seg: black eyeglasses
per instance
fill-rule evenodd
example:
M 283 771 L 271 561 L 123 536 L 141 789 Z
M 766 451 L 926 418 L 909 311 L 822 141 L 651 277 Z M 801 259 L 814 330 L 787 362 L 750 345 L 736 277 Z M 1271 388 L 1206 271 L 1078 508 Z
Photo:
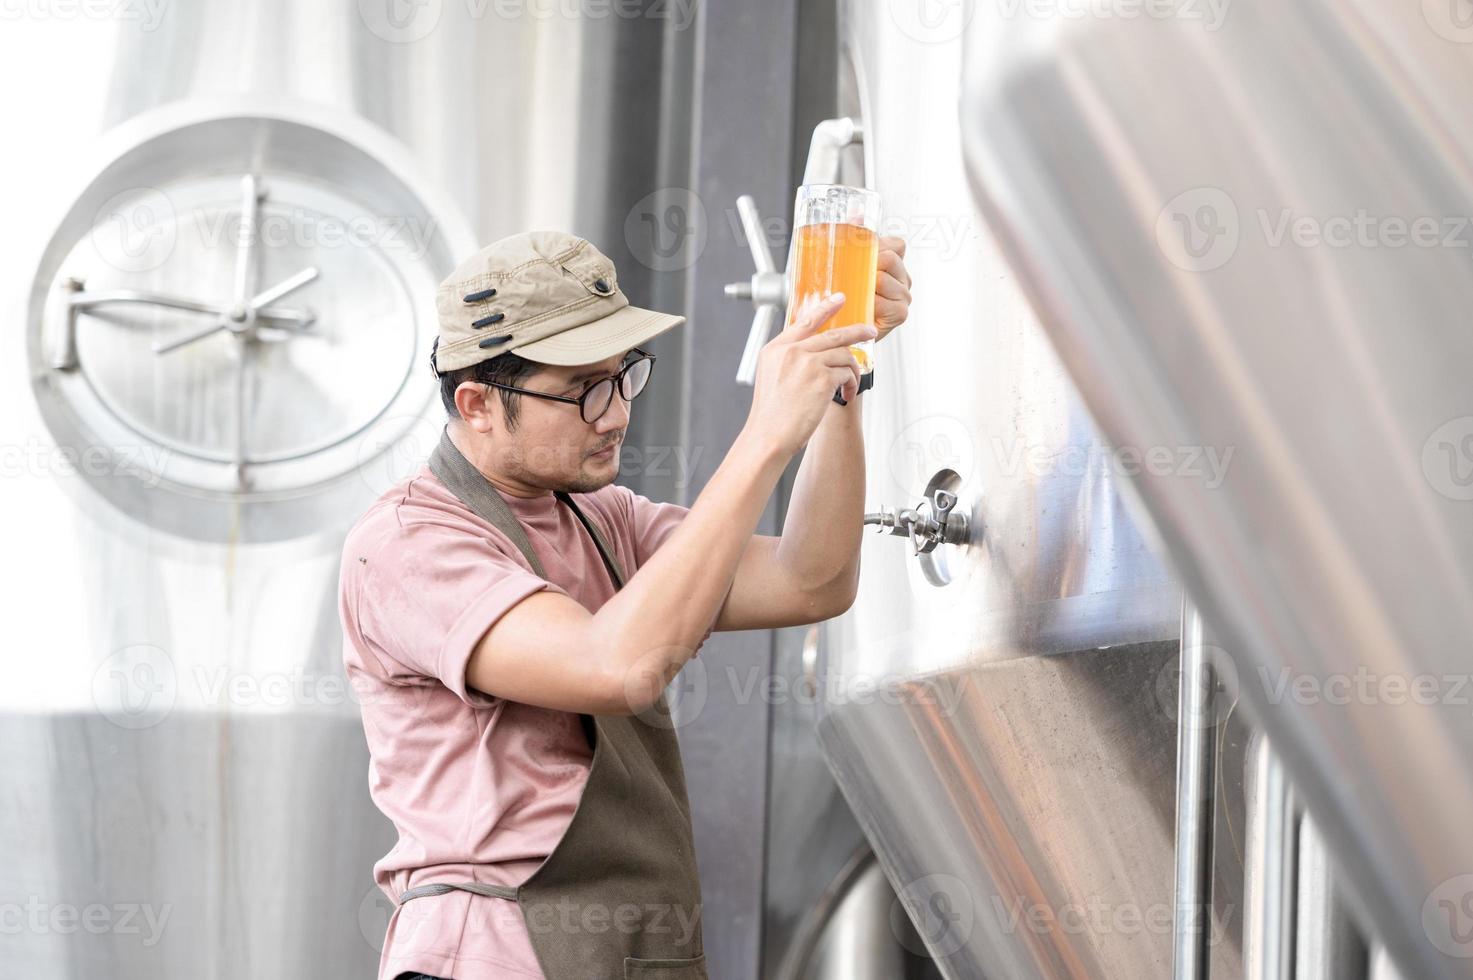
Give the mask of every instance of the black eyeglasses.
M 641 356 L 626 363 L 616 374 L 588 383 L 578 397 L 559 395 L 512 386 L 496 382 L 482 382 L 488 385 L 547 399 L 579 404 L 583 421 L 593 423 L 606 412 L 612 401 L 616 385 L 625 401 L 632 401 L 645 387 L 651 375 L 656 356 L 634 347 L 633 352 Z

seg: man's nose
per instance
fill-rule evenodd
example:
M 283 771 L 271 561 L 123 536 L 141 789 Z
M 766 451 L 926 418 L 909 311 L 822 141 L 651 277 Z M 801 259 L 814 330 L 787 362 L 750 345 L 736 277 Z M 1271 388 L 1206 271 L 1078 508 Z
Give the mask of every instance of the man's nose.
M 627 424 L 630 414 L 630 402 L 625 400 L 617 388 L 607 409 L 595 423 L 597 431 L 604 432 L 623 427 Z

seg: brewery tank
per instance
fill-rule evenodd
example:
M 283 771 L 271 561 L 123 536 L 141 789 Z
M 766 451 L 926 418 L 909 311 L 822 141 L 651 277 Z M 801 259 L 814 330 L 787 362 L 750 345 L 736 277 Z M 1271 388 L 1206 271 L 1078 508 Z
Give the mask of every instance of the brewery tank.
M 958 114 L 965 19 L 929 18 L 918 7 L 849 3 L 840 4 L 840 111 L 862 135 L 840 152 L 840 181 L 878 189 L 884 201 L 883 231 L 905 236 L 914 303 L 907 323 L 877 348 L 877 383 L 865 407 L 868 510 L 876 524 L 863 539 L 859 595 L 851 611 L 826 626 L 814 673 L 826 692 L 817 731 L 832 770 L 929 951 L 948 977 L 1161 976 L 1170 972 L 1177 652 L 1182 597 L 1130 499 L 1125 472 L 1142 463 L 1129 448 L 1105 444 L 975 205 L 966 182 Z M 1164 912 L 1166 929 L 1032 928 L 1030 916 L 1088 914 L 1089 903 Z M 926 541 L 884 532 L 901 511 L 936 515 L 938 491 L 955 495 L 951 514 L 965 517 L 966 541 L 923 548 Z M 1173 459 L 1169 465 L 1206 466 L 1204 461 Z
M 1129 475 L 1176 567 L 1217 634 L 1215 663 L 1268 738 L 1316 832 L 1301 850 L 1333 855 L 1354 920 L 1391 952 L 1371 955 L 1373 976 L 1395 960 L 1407 977 L 1473 976 L 1473 841 L 1465 831 L 1473 797 L 1466 761 L 1473 750 L 1473 719 L 1462 691 L 1473 618 L 1472 411 L 1465 367 L 1471 355 L 1468 217 L 1473 210 L 1473 133 L 1463 96 L 1473 79 L 1473 32 L 1460 4 L 1244 0 L 1230 4 L 1163 5 L 1150 17 L 1003 17 L 1004 6 L 978 5 L 969 28 L 961 114 L 970 181 L 1043 323 L 1113 443 L 1235 449 L 1232 465 L 1215 487 L 1147 468 Z

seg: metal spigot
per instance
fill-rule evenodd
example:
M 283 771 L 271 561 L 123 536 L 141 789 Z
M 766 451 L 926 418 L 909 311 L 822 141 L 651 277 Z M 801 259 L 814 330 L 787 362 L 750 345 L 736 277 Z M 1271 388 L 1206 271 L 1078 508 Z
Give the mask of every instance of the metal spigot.
M 961 544 L 968 542 L 968 525 L 966 513 L 954 511 L 958 498 L 953 492 L 936 488 L 929 500 L 923 499 L 916 507 L 896 509 L 882 505 L 878 512 L 866 514 L 862 524 L 875 526 L 877 533 L 909 537 L 912 545 L 912 555 L 928 554 L 942 543 Z
M 841 154 L 846 147 L 864 142 L 864 129 L 860 122 L 850 117 L 842 117 L 822 121 L 816 126 L 812 135 L 803 178 L 803 184 L 831 184 L 837 181 L 840 171 Z

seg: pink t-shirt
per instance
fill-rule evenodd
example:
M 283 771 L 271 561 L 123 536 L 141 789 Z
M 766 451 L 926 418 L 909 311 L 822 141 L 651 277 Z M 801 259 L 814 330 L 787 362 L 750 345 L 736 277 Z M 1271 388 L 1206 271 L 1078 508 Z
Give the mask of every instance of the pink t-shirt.
M 522 525 L 549 578 L 539 578 L 511 540 L 472 512 L 425 467 L 378 498 L 351 529 L 343 547 L 339 599 L 346 669 L 360 706 L 370 757 L 369 778 L 371 798 L 398 828 L 398 844 L 374 866 L 375 880 L 394 902 L 408 888 L 441 881 L 469 880 L 515 886 L 530 876 L 564 833 L 580 798 L 592 757 L 577 715 L 487 696 L 465 685 L 465 666 L 479 638 L 512 606 L 541 588 L 564 592 L 594 612 L 615 593 L 613 582 L 587 529 L 550 493 L 530 499 L 501 494 Z M 542 977 L 516 902 L 459 892 L 417 898 L 396 909 L 388 925 L 379 971 L 381 980 L 412 970 L 457 980 L 489 976 Z M 606 537 L 626 575 L 632 577 L 689 512 L 686 507 L 652 500 L 614 483 L 592 493 L 571 495 Z

